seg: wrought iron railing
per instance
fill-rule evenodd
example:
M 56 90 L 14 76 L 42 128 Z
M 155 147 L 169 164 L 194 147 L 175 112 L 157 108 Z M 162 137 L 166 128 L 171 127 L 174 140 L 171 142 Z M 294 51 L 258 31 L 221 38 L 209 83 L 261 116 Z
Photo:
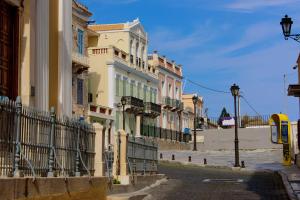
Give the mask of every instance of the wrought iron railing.
M 130 136 L 128 136 L 127 151 L 127 156 L 129 168 L 133 174 L 157 173 L 157 167 L 158 161 L 157 157 L 158 151 L 158 146 L 155 142 L 147 140 L 144 138 L 137 138 Z
M 11 176 L 15 174 L 27 176 L 71 176 L 88 174 L 92 176 L 94 172 L 95 138 L 95 132 L 91 125 L 77 119 L 73 119 L 66 117 L 58 118 L 55 114 L 54 109 L 50 112 L 45 112 L 23 106 L 19 97 L 16 102 L 4 99 L 0 100 L 0 176 Z
M 161 105 L 151 102 L 145 102 L 144 105 L 144 109 L 145 113 L 154 113 L 158 115 L 162 114 L 161 113 Z
M 151 125 L 142 125 L 142 129 L 141 134 L 143 136 L 157 138 L 168 140 L 176 141 L 181 142 L 189 142 L 189 136 L 185 136 L 183 135 L 187 135 L 182 132 L 174 130 L 161 128 Z
M 124 97 L 126 101 L 126 105 L 137 107 L 142 108 L 144 107 L 143 100 L 140 99 L 132 96 L 123 96 L 123 99 Z

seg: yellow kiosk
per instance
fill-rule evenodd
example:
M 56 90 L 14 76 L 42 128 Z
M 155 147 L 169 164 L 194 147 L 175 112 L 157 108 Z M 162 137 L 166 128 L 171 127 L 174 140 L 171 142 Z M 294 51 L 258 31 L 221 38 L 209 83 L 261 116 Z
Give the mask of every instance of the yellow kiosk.
M 283 165 L 291 165 L 291 127 L 290 122 L 287 115 L 283 114 L 273 114 L 270 119 L 269 122 L 271 130 L 271 139 L 272 143 L 279 144 L 283 144 Z

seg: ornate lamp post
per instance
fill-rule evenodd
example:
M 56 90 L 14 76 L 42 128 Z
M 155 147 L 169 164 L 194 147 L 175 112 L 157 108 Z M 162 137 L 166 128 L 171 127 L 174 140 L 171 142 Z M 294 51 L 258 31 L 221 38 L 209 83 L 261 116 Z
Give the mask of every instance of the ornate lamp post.
M 300 34 L 291 34 L 291 30 L 293 22 L 291 18 L 286 15 L 285 16 L 281 21 L 280 24 L 282 27 L 282 29 L 285 40 L 288 40 L 288 38 L 292 38 L 294 40 L 298 42 L 300 42 Z
M 235 141 L 234 139 L 235 147 L 235 163 L 234 167 L 238 167 L 240 166 L 239 161 L 239 149 L 238 132 L 238 126 L 237 115 L 237 111 L 236 98 L 239 94 L 239 89 L 240 89 L 238 85 L 234 84 L 233 84 L 230 89 L 233 97 L 234 97 L 234 109 L 235 117 L 234 115 L 235 123 Z
M 121 102 L 123 110 L 123 130 L 126 131 L 125 128 L 125 111 L 126 99 L 124 96 L 121 98 Z
M 195 113 L 197 113 L 196 109 L 196 105 L 198 101 L 198 96 L 196 95 L 195 94 L 192 98 L 192 99 L 194 106 L 194 144 L 193 151 L 197 151 L 196 136 L 196 118 L 197 114 Z

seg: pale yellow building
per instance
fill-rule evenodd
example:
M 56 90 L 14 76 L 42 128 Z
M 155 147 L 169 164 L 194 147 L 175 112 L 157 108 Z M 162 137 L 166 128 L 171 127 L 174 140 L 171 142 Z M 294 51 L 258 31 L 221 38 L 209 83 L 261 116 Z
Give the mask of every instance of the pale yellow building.
M 72 42 L 72 0 L 2 0 L 0 3 L 0 41 L 1 39 L 0 48 L 0 95 L 9 97 L 14 100 L 17 96 L 21 96 L 23 104 L 33 106 L 42 110 L 49 110 L 50 106 L 54 106 L 59 114 L 71 115 L 72 107 L 71 89 L 72 79 L 72 66 L 71 62 Z
M 113 116 L 111 123 L 111 127 L 112 131 L 123 128 L 123 118 L 121 100 L 122 96 L 126 98 L 125 115 L 125 131 L 138 137 L 143 133 L 143 124 L 157 124 L 156 118 L 160 113 L 160 106 L 156 104 L 157 100 L 158 80 L 158 72 L 148 66 L 148 59 L 147 55 L 148 43 L 147 33 L 145 32 L 143 27 L 138 19 L 130 22 L 115 24 L 107 24 L 93 25 L 89 26 L 90 30 L 97 32 L 99 36 L 89 37 L 89 59 L 90 57 L 89 89 L 91 96 L 91 105 L 96 106 L 102 106 L 109 109 Z M 91 120 L 97 120 L 101 118 L 94 115 Z
M 183 129 L 187 129 L 192 130 L 194 129 L 194 119 L 195 113 L 193 101 L 193 96 L 198 96 L 198 100 L 196 104 L 196 117 L 198 118 L 203 117 L 203 97 L 199 96 L 196 94 L 183 94 L 182 97 L 182 101 L 184 106 L 182 123 L 183 125 Z

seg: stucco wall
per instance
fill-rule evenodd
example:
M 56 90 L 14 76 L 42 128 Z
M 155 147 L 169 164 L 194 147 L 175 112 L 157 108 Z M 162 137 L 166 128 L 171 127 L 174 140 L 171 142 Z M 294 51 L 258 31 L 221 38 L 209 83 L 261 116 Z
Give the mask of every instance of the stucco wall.
M 0 179 L 0 185 L 1 189 L 0 194 L 0 199 L 6 200 L 15 199 L 19 200 L 23 199 L 30 200 L 91 200 L 106 200 L 107 184 L 107 179 L 104 177 L 93 177 L 90 182 L 88 177 L 82 177 L 78 178 L 72 177 L 74 178 L 68 178 L 66 182 L 65 182 L 64 178 L 37 178 L 35 182 L 32 182 L 33 178 L 4 178 Z

